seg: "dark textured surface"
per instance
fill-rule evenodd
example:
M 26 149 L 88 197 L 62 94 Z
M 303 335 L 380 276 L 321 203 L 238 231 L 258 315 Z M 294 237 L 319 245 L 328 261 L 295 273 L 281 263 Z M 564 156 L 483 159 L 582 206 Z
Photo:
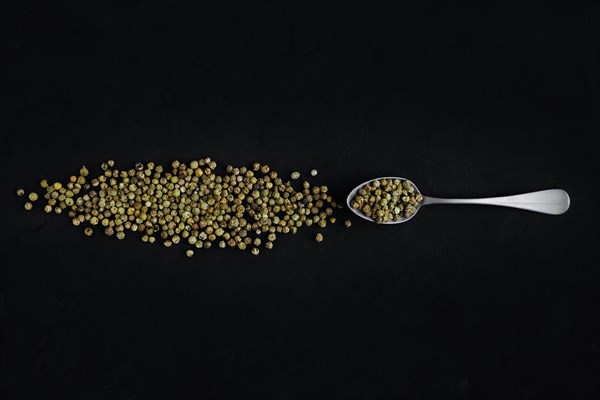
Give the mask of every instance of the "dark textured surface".
M 492 5 L 467 9 L 432 5 L 329 3 L 295 6 L 242 5 L 190 7 L 172 2 L 56 5 L 16 1 L 4 3 L 0 15 L 1 36 L 0 115 L 1 240 L 0 295 L 0 399 L 125 399 L 182 398 L 365 399 L 369 398 L 582 399 L 600 396 L 600 273 L 594 261 L 599 243 L 597 148 L 591 144 L 599 132 L 599 7 L 592 3 Z M 566 189 L 572 197 L 571 211 L 558 217 L 500 208 L 453 206 L 424 208 L 409 224 L 385 228 L 356 220 L 352 229 L 327 228 L 323 244 L 314 244 L 311 231 L 280 239 L 273 251 L 260 257 L 234 251 L 208 251 L 186 260 L 183 246 L 171 249 L 146 245 L 131 237 L 122 242 L 104 237 L 87 238 L 63 216 L 24 211 L 13 190 L 22 185 L 32 190 L 40 178 L 64 179 L 83 164 L 96 165 L 110 157 L 120 162 L 186 160 L 207 155 L 223 164 L 265 161 L 281 172 L 319 168 L 318 182 L 326 183 L 340 200 L 359 181 L 386 174 L 410 177 L 426 195 L 459 197 L 502 195 L 555 187 Z

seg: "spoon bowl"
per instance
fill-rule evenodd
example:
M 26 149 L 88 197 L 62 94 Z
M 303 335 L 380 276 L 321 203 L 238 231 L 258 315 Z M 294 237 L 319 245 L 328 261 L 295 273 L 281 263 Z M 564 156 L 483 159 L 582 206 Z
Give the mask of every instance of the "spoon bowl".
M 413 186 L 415 194 L 421 194 L 419 190 L 415 184 L 408 179 L 400 177 L 378 177 L 362 183 L 356 187 L 351 191 L 347 197 L 347 205 L 350 210 L 359 217 L 371 222 L 375 222 L 375 220 L 371 218 L 366 216 L 360 211 L 351 206 L 352 201 L 356 195 L 359 190 L 366 185 L 370 183 L 375 181 L 384 179 L 391 180 L 406 180 Z M 417 213 L 425 201 L 425 196 L 423 201 L 419 203 L 416 207 L 416 211 L 409 216 L 398 221 L 391 221 L 385 222 L 379 225 L 393 225 L 403 223 L 408 221 L 414 217 Z

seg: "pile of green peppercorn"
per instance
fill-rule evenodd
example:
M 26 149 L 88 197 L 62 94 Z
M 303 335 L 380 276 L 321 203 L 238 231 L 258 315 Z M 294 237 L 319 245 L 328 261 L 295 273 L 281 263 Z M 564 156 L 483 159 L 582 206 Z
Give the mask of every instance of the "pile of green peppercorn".
M 373 219 L 376 223 L 380 224 L 392 221 L 399 221 L 411 217 L 416 211 L 418 206 L 423 200 L 422 195 L 416 191 L 414 187 L 408 180 L 398 179 L 378 179 L 364 185 L 358 191 L 356 195 L 351 202 L 351 206 L 367 217 Z
M 279 234 L 296 234 L 299 228 L 314 225 L 322 228 L 335 221 L 333 209 L 342 208 L 328 193 L 328 186 L 313 186 L 307 181 L 302 182 L 302 188 L 296 191 L 290 181 L 283 179 L 267 165 L 255 163 L 250 167 L 235 167 L 228 165 L 223 174 L 216 173 L 217 163 L 208 157 L 184 163 L 173 161 L 169 169 L 151 162 L 145 164 L 137 163 L 131 169 L 117 169 L 113 160 L 101 164 L 101 174 L 90 178 L 90 172 L 85 166 L 66 183 L 41 181 L 40 186 L 45 192 L 42 197 L 45 202 L 43 209 L 48 213 L 66 213 L 76 227 L 87 223 L 84 233 L 89 237 L 97 230 L 122 240 L 130 232 L 139 232 L 142 241 L 152 243 L 159 241 L 167 248 L 184 242 L 197 249 L 224 248 L 251 249 L 252 255 L 259 255 L 261 247 L 271 249 Z M 38 199 L 38 193 L 30 192 L 24 208 L 30 210 Z M 189 257 L 194 256 L 194 250 L 188 249 L 185 254 Z M 290 178 L 299 179 L 299 172 L 294 172 Z M 25 196 L 25 190 L 19 189 L 16 195 Z M 320 241 L 324 238 L 319 232 L 314 240 Z

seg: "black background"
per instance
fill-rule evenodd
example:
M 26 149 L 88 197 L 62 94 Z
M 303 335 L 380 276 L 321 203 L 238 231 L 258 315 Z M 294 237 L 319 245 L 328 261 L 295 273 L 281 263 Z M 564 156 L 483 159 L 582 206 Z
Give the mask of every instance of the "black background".
M 158 2 L 79 2 L 67 5 L 14 1 L 2 7 L 0 146 L 1 161 L 0 398 L 123 399 L 181 398 L 366 399 L 472 398 L 477 399 L 597 398 L 600 393 L 600 273 L 593 260 L 599 241 L 597 150 L 591 143 L 599 131 L 599 6 L 590 2 L 490 4 L 471 8 L 418 2 L 267 4 L 250 1 L 238 4 Z M 95 167 L 110 157 L 125 168 L 137 161 L 186 161 L 208 155 L 223 165 L 265 162 L 280 172 L 320 170 L 313 182 L 327 184 L 339 200 L 362 180 L 383 175 L 410 177 L 425 194 L 442 197 L 494 196 L 561 187 L 571 194 L 571 210 L 559 217 L 494 207 L 442 206 L 423 208 L 411 223 L 384 228 L 354 218 L 353 228 L 327 227 L 323 244 L 313 241 L 313 228 L 277 240 L 275 248 L 256 257 L 237 251 L 207 251 L 187 260 L 183 247 L 149 246 L 130 236 L 124 242 L 98 235 L 89 239 L 64 216 L 24 211 L 15 188 L 34 189 L 41 178 L 64 180 L 83 164 Z

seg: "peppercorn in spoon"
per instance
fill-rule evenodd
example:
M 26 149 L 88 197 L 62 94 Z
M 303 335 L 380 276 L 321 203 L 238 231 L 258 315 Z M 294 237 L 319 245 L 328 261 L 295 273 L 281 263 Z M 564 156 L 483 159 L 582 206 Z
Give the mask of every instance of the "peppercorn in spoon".
M 438 198 L 422 195 L 414 183 L 407 179 L 399 177 L 380 177 L 365 182 L 359 185 L 351 191 L 347 198 L 347 205 L 358 216 L 366 220 L 380 224 L 397 224 L 405 222 L 413 218 L 421 207 L 425 205 L 442 204 L 460 204 L 491 205 L 515 208 L 553 215 L 559 215 L 565 213 L 570 205 L 569 195 L 562 189 L 551 189 L 509 196 L 487 198 L 449 199 Z

